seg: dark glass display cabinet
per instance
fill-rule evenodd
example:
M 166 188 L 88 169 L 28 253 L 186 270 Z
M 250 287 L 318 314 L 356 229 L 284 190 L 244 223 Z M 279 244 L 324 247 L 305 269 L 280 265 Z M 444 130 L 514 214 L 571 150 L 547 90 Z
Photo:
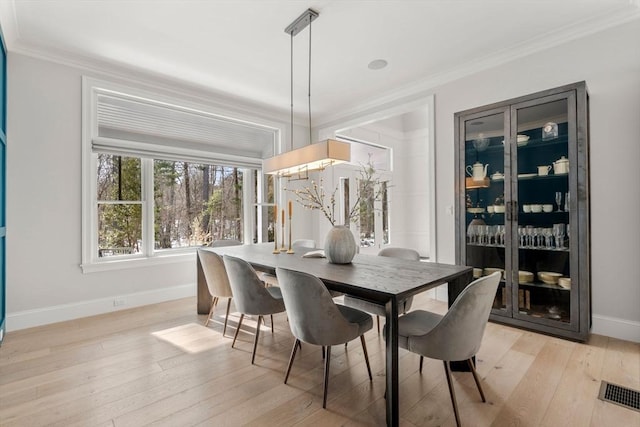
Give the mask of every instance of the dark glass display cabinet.
M 456 258 L 458 263 L 474 267 L 474 278 L 499 270 L 504 273 L 493 304 L 491 320 L 579 341 L 587 340 L 591 324 L 590 289 L 590 256 L 588 120 L 588 97 L 586 83 L 580 82 L 455 114 L 456 167 Z

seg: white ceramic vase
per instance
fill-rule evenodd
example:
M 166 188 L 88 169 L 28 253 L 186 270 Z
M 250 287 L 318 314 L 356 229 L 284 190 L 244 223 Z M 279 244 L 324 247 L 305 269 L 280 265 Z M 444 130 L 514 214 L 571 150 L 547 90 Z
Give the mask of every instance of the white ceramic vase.
M 355 239 L 349 228 L 343 225 L 336 225 L 328 233 L 325 240 L 324 248 L 325 256 L 330 263 L 339 264 L 349 264 L 353 259 L 357 250 Z

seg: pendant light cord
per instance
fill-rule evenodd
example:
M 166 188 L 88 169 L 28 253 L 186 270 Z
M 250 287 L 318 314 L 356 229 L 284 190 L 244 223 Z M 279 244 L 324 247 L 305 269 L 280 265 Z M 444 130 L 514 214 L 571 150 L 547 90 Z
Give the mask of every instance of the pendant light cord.
M 290 149 L 293 150 L 294 130 L 294 58 L 293 54 L 294 46 L 294 29 L 292 29 L 290 33 L 290 109 Z M 311 50 L 312 46 L 311 27 L 311 23 L 313 19 L 309 18 L 309 38 L 308 61 L 308 115 L 309 137 L 309 143 L 311 146 L 312 140 L 311 102 Z
M 308 107 L 309 141 L 310 146 L 312 142 L 311 114 L 311 45 L 312 47 L 311 38 L 312 21 L 310 18 L 309 27 L 309 46 L 308 81 Z

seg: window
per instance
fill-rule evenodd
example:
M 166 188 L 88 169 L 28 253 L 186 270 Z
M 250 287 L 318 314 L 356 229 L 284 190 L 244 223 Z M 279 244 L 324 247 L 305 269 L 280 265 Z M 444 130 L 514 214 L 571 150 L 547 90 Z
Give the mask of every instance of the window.
M 357 228 L 360 239 L 360 246 L 366 254 L 368 247 L 372 251 L 380 249 L 383 245 L 390 244 L 389 233 L 389 204 L 388 183 L 391 178 L 391 160 L 392 152 L 390 148 L 351 138 L 338 135 L 337 138 L 351 143 L 351 159 L 350 166 L 340 166 L 341 174 L 346 175 L 340 178 L 340 198 L 344 218 L 348 218 L 354 203 L 359 203 Z M 376 173 L 375 182 L 363 182 L 361 171 L 367 165 L 372 166 Z M 350 185 L 357 189 L 352 196 L 350 189 Z
M 255 225 L 253 228 L 253 242 L 270 242 L 274 241 L 274 209 L 272 208 L 275 204 L 276 196 L 276 177 L 273 175 L 263 175 L 257 171 L 253 173 L 253 182 L 255 189 L 253 200 L 254 209 L 253 218 Z
M 243 173 L 239 168 L 176 161 L 154 160 L 154 248 L 158 250 L 206 245 L 214 240 L 233 239 L 243 241 L 243 220 L 242 191 Z
M 192 253 L 194 248 L 218 239 L 235 239 L 246 242 L 256 242 L 269 240 L 270 210 L 264 207 L 273 204 L 275 189 L 273 180 L 264 179 L 260 171 L 262 158 L 273 154 L 282 130 L 280 125 L 260 119 L 259 123 L 240 113 L 234 118 L 209 105 L 205 106 L 83 77 L 83 174 L 82 269 L 86 272 L 180 260 L 180 254 Z
M 142 234 L 141 159 L 105 154 L 98 154 L 97 159 L 97 201 L 98 223 L 98 257 L 136 254 L 141 253 Z
M 97 163 L 97 257 L 121 257 L 204 245 L 218 239 L 233 239 L 243 241 L 244 226 L 243 201 L 243 170 L 233 167 L 177 161 L 156 160 L 99 153 L 95 155 Z M 142 165 L 153 168 L 152 181 L 148 185 L 153 188 L 153 197 L 149 204 L 142 201 Z M 153 243 L 146 248 L 143 237 L 143 213 L 146 209 L 153 212 Z

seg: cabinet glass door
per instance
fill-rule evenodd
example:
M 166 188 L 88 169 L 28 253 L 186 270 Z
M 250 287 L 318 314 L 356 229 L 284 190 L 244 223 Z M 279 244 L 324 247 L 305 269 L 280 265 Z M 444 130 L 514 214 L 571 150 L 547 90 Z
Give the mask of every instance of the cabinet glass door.
M 575 138 L 575 130 L 568 125 L 571 117 L 575 117 L 575 102 L 566 94 L 560 94 L 513 106 L 511 114 L 512 124 L 511 142 L 514 179 L 512 193 L 518 197 L 514 207 L 513 235 L 518 239 L 518 250 L 514 252 L 513 290 L 512 301 L 515 317 L 550 325 L 569 328 L 572 321 L 571 272 L 570 242 L 571 234 L 570 153 L 570 139 Z
M 506 211 L 505 202 L 508 198 L 509 184 L 508 172 L 505 168 L 505 143 L 505 131 L 509 117 L 508 110 L 503 109 L 496 113 L 488 115 L 475 115 L 467 117 L 461 130 L 465 143 L 464 151 L 465 171 L 464 183 L 465 191 L 465 230 L 466 234 L 465 257 L 465 264 L 473 267 L 474 279 L 501 270 L 502 278 L 493 305 L 493 313 L 507 316 L 511 313 L 510 283 L 504 272 L 510 270 L 510 259 L 506 256 L 505 247 L 509 247 L 509 232 L 505 224 Z

